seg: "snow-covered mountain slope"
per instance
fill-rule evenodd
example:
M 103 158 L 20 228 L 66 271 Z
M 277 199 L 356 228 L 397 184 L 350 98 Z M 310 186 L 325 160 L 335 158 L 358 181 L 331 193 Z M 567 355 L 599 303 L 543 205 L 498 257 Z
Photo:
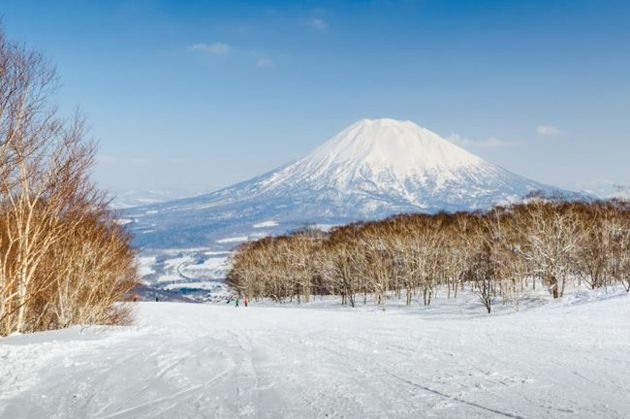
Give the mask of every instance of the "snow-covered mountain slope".
M 133 224 L 137 245 L 151 247 L 205 246 L 216 243 L 232 246 L 239 240 L 286 231 L 307 224 L 331 225 L 366 219 L 374 219 L 405 212 L 427 212 L 473 210 L 520 199 L 531 192 L 562 193 L 559 189 L 537 183 L 492 164 L 443 139 L 436 134 L 411 122 L 387 119 L 367 120 L 359 121 L 347 128 L 302 159 L 261 176 L 215 192 L 187 199 L 136 208 L 128 211 L 125 216 L 137 221 Z
M 212 188 L 199 189 L 193 188 L 184 188 L 180 189 L 154 190 L 138 190 L 136 189 L 111 191 L 112 201 L 111 206 L 115 209 L 122 209 L 150 205 L 198 195 L 203 192 L 206 193 Z
M 595 196 L 601 199 L 618 199 L 630 201 L 630 185 L 603 180 L 599 181 L 585 182 L 584 183 L 576 184 L 569 186 L 573 190 L 578 190 L 590 195 Z
M 570 297 L 529 310 L 524 304 L 519 312 L 499 304 L 493 315 L 486 315 L 478 300 L 449 300 L 443 294 L 432 306 L 373 311 L 363 307 L 348 309 L 328 307 L 324 309 L 252 306 L 239 309 L 223 304 L 138 303 L 136 326 L 75 328 L 0 338 L 0 418 L 325 418 L 329 418 L 627 418 L 630 411 L 628 362 L 630 301 L 627 294 L 595 302 Z

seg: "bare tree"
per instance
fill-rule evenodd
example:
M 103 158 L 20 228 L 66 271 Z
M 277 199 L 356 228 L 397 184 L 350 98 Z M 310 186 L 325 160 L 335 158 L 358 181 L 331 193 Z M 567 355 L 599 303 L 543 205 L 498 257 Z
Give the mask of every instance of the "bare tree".
M 343 304 L 355 305 L 357 294 L 362 293 L 365 304 L 369 295 L 384 309 L 389 299 L 404 297 L 406 305 L 410 305 L 414 295 L 422 295 L 423 304 L 430 305 L 440 287 L 447 287 L 447 297 L 457 297 L 458 290 L 467 284 L 490 313 L 497 299 L 517 306 L 530 280 L 534 289 L 537 277 L 546 285 L 554 299 L 562 296 L 568 282 L 577 276 L 594 288 L 618 282 L 630 290 L 629 264 L 630 212 L 626 202 L 592 203 L 562 202 L 533 198 L 528 203 L 505 207 L 498 207 L 486 212 L 426 215 L 401 215 L 377 222 L 348 225 L 334 229 L 331 233 L 312 236 L 299 233 L 277 238 L 268 238 L 243 246 L 236 255 L 230 276 L 232 283 L 250 295 L 270 297 L 276 300 L 296 297 L 307 299 L 314 293 L 339 295 Z
M 109 314 L 95 317 L 69 314 L 69 307 L 85 300 L 75 299 L 73 303 L 54 297 L 62 294 L 61 287 L 71 288 L 67 281 L 72 276 L 69 267 L 83 256 L 89 244 L 101 237 L 93 234 L 101 228 L 109 228 L 109 240 L 124 250 L 109 270 L 102 265 L 91 270 L 75 293 L 85 288 L 108 287 L 115 281 L 119 285 L 108 288 L 119 301 L 135 283 L 134 256 L 129 247 L 129 238 L 114 222 L 107 209 L 106 201 L 89 180 L 89 170 L 93 164 L 94 144 L 86 140 L 86 131 L 82 119 L 77 115 L 67 122 L 58 116 L 56 107 L 49 102 L 57 84 L 55 73 L 41 55 L 8 42 L 0 32 L 0 334 L 19 333 L 54 327 L 63 327 L 88 318 L 95 321 L 125 317 L 113 307 L 111 300 L 105 301 L 102 294 L 88 301 L 91 306 Z M 59 257 L 75 244 L 75 249 L 82 249 L 66 260 L 70 265 L 58 265 Z M 87 228 L 93 235 L 83 241 L 76 233 Z M 112 255 L 103 253 L 103 246 L 95 256 L 99 261 Z M 125 278 L 111 274 L 124 271 Z

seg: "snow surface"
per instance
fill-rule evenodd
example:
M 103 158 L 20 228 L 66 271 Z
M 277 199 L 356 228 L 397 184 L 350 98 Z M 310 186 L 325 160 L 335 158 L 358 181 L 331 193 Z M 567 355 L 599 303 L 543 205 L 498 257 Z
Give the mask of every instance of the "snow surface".
M 279 223 L 275 221 L 271 220 L 267 220 L 269 221 L 265 221 L 258 223 L 254 224 L 252 227 L 256 229 L 273 227 L 278 226 Z
M 630 350 L 630 296 L 612 294 L 603 300 L 589 301 L 583 298 L 566 298 L 563 302 L 540 305 L 519 312 L 499 307 L 497 312 L 486 316 L 478 303 L 459 302 L 428 309 L 395 309 L 384 312 L 371 309 L 342 309 L 321 301 L 303 308 L 256 306 L 236 309 L 231 305 L 214 305 L 167 303 L 137 303 L 137 325 L 128 327 L 97 327 L 68 329 L 0 339 L 0 418 L 108 418 L 249 417 L 272 418 L 346 417 L 551 418 L 627 418 L 630 414 L 630 379 L 628 354 Z
M 208 192 L 214 189 L 205 185 L 202 187 L 196 187 L 189 185 L 179 189 L 161 190 L 154 190 L 120 189 L 112 191 L 109 194 L 112 200 L 111 205 L 113 208 L 120 209 L 129 208 L 169 201 L 193 196 Z
M 142 277 L 154 274 L 155 272 L 153 268 L 156 263 L 156 256 L 140 256 L 137 258 L 138 264 L 138 274 Z
M 620 199 L 630 201 L 630 184 L 625 184 L 617 182 L 613 182 L 608 180 L 601 180 L 599 181 L 584 182 L 571 184 L 571 189 L 584 191 L 584 192 L 598 197 L 601 199 Z
M 231 296 L 232 292 L 224 281 L 230 267 L 229 260 L 230 252 L 213 250 L 203 247 L 198 248 L 166 249 L 144 249 L 142 256 L 138 257 L 139 274 L 145 287 L 138 293 L 152 300 L 158 294 L 162 300 L 213 301 L 223 301 Z
M 266 185 L 272 186 L 286 179 L 293 182 L 296 177 L 306 180 L 310 178 L 332 180 L 335 185 L 342 189 L 352 189 L 356 176 L 377 174 L 374 180 L 378 181 L 378 174 L 389 172 L 393 179 L 422 178 L 434 175 L 437 186 L 447 182 L 448 178 L 457 178 L 453 172 L 462 169 L 486 164 L 482 159 L 443 139 L 433 132 L 410 121 L 398 121 L 390 119 L 382 119 L 374 120 L 364 119 L 350 126 L 302 159 L 266 180 Z
M 532 181 L 485 161 L 413 122 L 384 119 L 369 120 L 365 119 L 350 126 L 301 159 L 255 178 L 215 192 L 190 198 L 125 210 L 125 217 L 136 221 L 129 226 L 136 235 L 136 245 L 147 248 L 224 245 L 220 250 L 229 250 L 229 237 L 255 238 L 255 230 L 265 227 L 265 234 L 278 234 L 316 224 L 342 224 L 362 220 L 383 218 L 398 213 L 473 210 L 516 201 L 533 191 L 541 191 L 551 194 L 566 193 L 559 189 Z
M 238 236 L 236 237 L 232 237 L 224 238 L 216 240 L 217 243 L 238 243 L 243 242 L 248 240 L 248 236 Z

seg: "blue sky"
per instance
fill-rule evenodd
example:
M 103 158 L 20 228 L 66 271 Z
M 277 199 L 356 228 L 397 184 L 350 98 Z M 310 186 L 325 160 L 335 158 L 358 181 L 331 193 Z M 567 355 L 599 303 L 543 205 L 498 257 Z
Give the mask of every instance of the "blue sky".
M 89 1 L 1 0 L 0 9 L 7 36 L 43 52 L 57 66 L 62 83 L 58 98 L 65 113 L 80 105 L 100 146 L 96 179 L 111 190 L 142 189 L 212 189 L 254 176 L 302 155 L 357 119 L 385 117 L 411 120 L 452 139 L 478 155 L 537 181 L 564 186 L 599 181 L 630 184 L 630 2 L 585 0 L 561 1 L 451 1 L 273 2 L 132 0 Z

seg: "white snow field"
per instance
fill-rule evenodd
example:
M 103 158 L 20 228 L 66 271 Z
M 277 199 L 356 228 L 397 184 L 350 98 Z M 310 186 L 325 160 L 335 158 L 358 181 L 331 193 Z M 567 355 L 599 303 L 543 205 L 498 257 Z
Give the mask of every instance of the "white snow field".
M 136 326 L 75 328 L 0 339 L 0 418 L 162 418 L 197 417 L 220 418 L 402 417 L 479 418 L 630 418 L 630 297 L 614 293 L 597 301 L 570 297 L 559 303 L 550 302 L 518 312 L 504 307 L 487 316 L 476 302 L 437 305 L 433 308 L 394 308 L 385 312 L 370 308 L 350 309 L 315 304 L 300 308 L 293 306 L 255 306 L 237 308 L 223 304 L 138 303 Z

